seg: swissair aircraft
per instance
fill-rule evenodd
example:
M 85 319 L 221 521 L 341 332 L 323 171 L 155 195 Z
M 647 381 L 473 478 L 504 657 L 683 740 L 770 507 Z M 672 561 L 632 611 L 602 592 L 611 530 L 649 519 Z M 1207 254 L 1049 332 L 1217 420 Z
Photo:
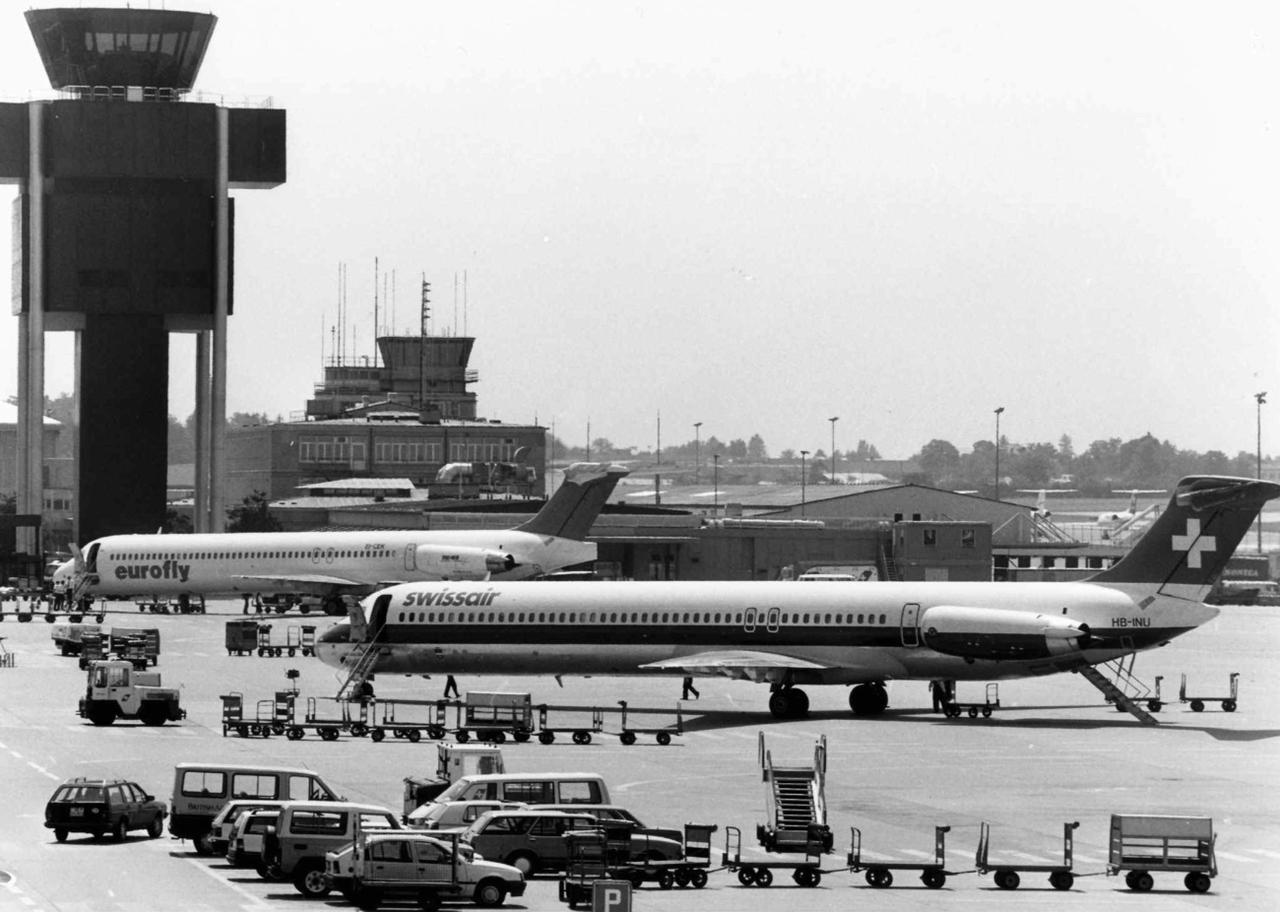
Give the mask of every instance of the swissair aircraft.
M 855 715 L 874 715 L 886 708 L 888 680 L 995 680 L 1078 670 L 1160 645 L 1213 619 L 1219 612 L 1201 602 L 1265 502 L 1280 495 L 1280 484 L 1251 479 L 1199 476 L 1182 479 L 1162 515 L 1121 561 L 1084 581 L 1070 582 L 630 582 L 507 584 L 406 584 L 375 593 L 350 610 L 350 618 L 323 634 L 316 654 L 326 663 L 355 673 L 621 675 L 718 675 L 770 684 L 769 709 L 777 717 L 804 716 L 810 703 L 802 685 L 853 685 L 848 701 Z M 1086 674 L 1100 688 L 1100 674 Z
M 55 584 L 64 583 L 75 598 L 186 597 L 276 592 L 323 595 L 326 612 L 342 614 L 342 594 L 362 595 L 395 583 L 423 580 L 455 580 L 522 579 L 595 559 L 596 545 L 583 540 L 616 485 L 629 470 L 607 463 L 577 463 L 566 469 L 564 483 L 530 521 L 509 530 L 391 531 L 113 535 L 94 540 L 77 558 L 67 562 L 55 572 Z

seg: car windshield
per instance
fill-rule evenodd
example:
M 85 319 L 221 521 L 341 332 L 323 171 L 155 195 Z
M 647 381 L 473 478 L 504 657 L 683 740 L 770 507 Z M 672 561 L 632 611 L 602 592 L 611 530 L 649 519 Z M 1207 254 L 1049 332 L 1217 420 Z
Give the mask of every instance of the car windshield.
M 53 800 L 59 802 L 102 802 L 105 798 L 105 790 L 99 786 L 75 785 L 63 785 L 56 793 Z

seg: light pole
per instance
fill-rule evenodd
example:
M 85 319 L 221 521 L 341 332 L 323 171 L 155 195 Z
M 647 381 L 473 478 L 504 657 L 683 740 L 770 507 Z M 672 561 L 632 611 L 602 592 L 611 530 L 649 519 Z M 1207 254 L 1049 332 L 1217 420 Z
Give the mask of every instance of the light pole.
M 703 423 L 699 421 L 693 424 L 695 431 L 695 476 L 694 481 L 696 486 L 699 482 L 700 458 L 700 428 Z
M 806 450 L 801 450 L 802 464 L 801 480 L 802 492 L 802 508 L 801 512 L 802 518 L 805 516 L 806 500 L 806 477 L 805 460 L 810 451 Z
M 836 481 L 835 475 L 836 471 L 835 429 L 835 424 L 840 418 L 837 416 L 828 419 L 831 424 L 831 474 L 830 483 L 835 485 Z
M 994 409 L 995 420 L 995 499 L 999 500 L 1000 480 L 1000 471 L 999 467 L 1000 459 L 1000 416 L 1004 410 L 1004 406 Z
M 713 518 L 718 516 L 718 468 L 721 454 L 717 453 L 713 455 Z
M 1262 476 L 1261 424 L 1261 407 L 1266 401 L 1266 391 L 1254 394 L 1257 405 L 1257 476 L 1260 480 Z M 1262 519 L 1260 514 L 1257 521 L 1257 553 L 1262 554 Z

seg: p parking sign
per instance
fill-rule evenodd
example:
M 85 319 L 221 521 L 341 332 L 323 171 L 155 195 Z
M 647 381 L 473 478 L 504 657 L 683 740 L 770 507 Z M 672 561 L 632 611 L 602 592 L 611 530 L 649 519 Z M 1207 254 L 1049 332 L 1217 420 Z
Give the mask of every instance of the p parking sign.
M 632 906 L 632 886 L 630 882 L 621 880 L 601 880 L 595 882 L 593 886 L 593 893 L 592 912 L 631 912 Z

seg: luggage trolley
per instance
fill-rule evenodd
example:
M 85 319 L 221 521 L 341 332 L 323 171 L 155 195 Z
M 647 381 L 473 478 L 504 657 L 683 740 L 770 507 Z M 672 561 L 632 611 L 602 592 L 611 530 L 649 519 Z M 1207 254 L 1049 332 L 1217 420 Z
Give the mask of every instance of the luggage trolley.
M 1179 701 L 1183 703 L 1189 703 L 1192 712 L 1203 712 L 1207 703 L 1218 702 L 1224 712 L 1234 712 L 1237 707 L 1239 673 L 1234 672 L 1229 675 L 1229 697 L 1188 697 L 1186 693 L 1187 689 L 1187 677 L 1185 673 L 1182 674 L 1179 695 Z
M 976 872 L 983 876 L 990 871 L 994 871 L 993 880 L 1000 889 L 1014 890 L 1020 885 L 1019 871 L 1049 873 L 1049 883 L 1057 890 L 1069 890 L 1074 883 L 1073 864 L 1073 831 L 1079 826 L 1079 822 L 1066 822 L 1063 829 L 1064 859 L 1062 864 L 989 863 L 989 852 L 990 830 L 988 822 L 982 821 L 980 828 L 980 838 L 975 858 Z
M 549 724 L 548 717 L 550 708 L 546 703 L 538 705 L 538 740 L 541 744 L 548 745 L 552 744 L 556 739 L 557 734 L 571 734 L 572 743 L 582 745 L 590 744 L 594 733 L 600 733 L 604 732 L 603 711 L 598 708 L 593 708 L 590 726 L 553 726 Z
M 874 887 L 887 888 L 893 884 L 893 870 L 919 871 L 921 882 L 931 890 L 943 887 L 949 872 L 945 868 L 945 834 L 950 831 L 950 826 L 935 826 L 935 857 L 933 862 L 910 862 L 864 861 L 861 856 L 861 830 L 856 827 L 851 827 L 851 848 L 847 859 L 849 870 L 854 873 L 866 870 L 865 877 L 868 884 Z
M 983 718 L 989 718 L 994 710 L 1000 707 L 998 692 L 998 684 L 993 682 L 986 685 L 985 702 L 981 703 L 952 700 L 945 705 L 944 712 L 948 718 L 958 718 L 966 712 L 970 719 L 975 719 L 981 714 Z
M 1113 814 L 1111 818 L 1108 875 L 1115 875 L 1127 869 L 1126 884 L 1134 892 L 1150 891 L 1155 883 L 1151 872 L 1185 872 L 1184 883 L 1187 890 L 1196 893 L 1208 893 L 1217 870 L 1212 818 L 1194 817 Z
M 683 837 L 683 856 L 680 860 L 649 859 L 643 858 L 645 852 L 644 835 L 631 836 L 631 826 L 627 826 L 621 836 L 626 841 L 621 844 L 623 851 L 633 855 L 638 851 L 642 857 L 628 862 L 625 868 L 613 872 L 630 881 L 635 889 L 639 889 L 646 880 L 655 881 L 661 890 L 674 887 L 701 889 L 707 885 L 712 847 L 710 839 L 719 826 L 713 825 L 685 823 Z
M 628 726 L 627 722 L 628 710 L 628 701 L 621 700 L 617 702 L 621 706 L 620 730 L 617 734 L 621 743 L 628 746 L 636 743 L 638 734 L 653 734 L 658 744 L 665 746 L 670 744 L 672 735 L 683 735 L 683 721 L 680 707 L 677 703 L 675 724 L 656 727 L 644 727 Z
M 324 741 L 336 741 L 343 731 L 350 730 L 352 726 L 348 702 L 332 698 L 307 697 L 306 710 L 303 723 L 294 723 L 287 731 L 287 736 L 291 741 L 303 738 L 306 728 L 313 728 L 318 736 Z M 334 704 L 335 709 L 340 707 L 340 716 L 322 716 L 320 712 L 320 699 Z
M 826 826 L 810 825 L 807 830 L 803 853 L 790 860 L 761 862 L 741 860 L 741 830 L 734 826 L 727 826 L 725 846 L 720 865 L 731 872 L 736 872 L 739 882 L 744 886 L 768 887 L 773 883 L 775 870 L 791 870 L 794 882 L 801 887 L 816 887 L 820 883 L 823 872 L 821 868 L 822 856 L 825 850 Z
M 443 727 L 439 726 L 434 718 L 428 721 L 397 719 L 397 708 L 401 706 L 429 706 L 433 704 L 428 701 L 402 700 L 379 701 L 382 708 L 382 722 L 370 728 L 369 735 L 374 742 L 382 742 L 389 730 L 395 738 L 406 739 L 413 743 L 419 742 L 425 732 L 432 738 L 438 737 L 432 733 L 439 729 L 439 738 L 444 735 Z
M 460 710 L 460 717 L 455 733 L 456 740 L 463 744 L 474 735 L 479 740 L 501 743 L 505 741 L 508 731 L 517 742 L 529 741 L 533 731 L 531 699 L 529 693 L 477 692 L 468 692 Z
M 262 623 L 257 626 L 257 656 L 262 657 L 280 657 L 283 652 L 283 647 L 272 643 L 272 625 L 268 623 Z

